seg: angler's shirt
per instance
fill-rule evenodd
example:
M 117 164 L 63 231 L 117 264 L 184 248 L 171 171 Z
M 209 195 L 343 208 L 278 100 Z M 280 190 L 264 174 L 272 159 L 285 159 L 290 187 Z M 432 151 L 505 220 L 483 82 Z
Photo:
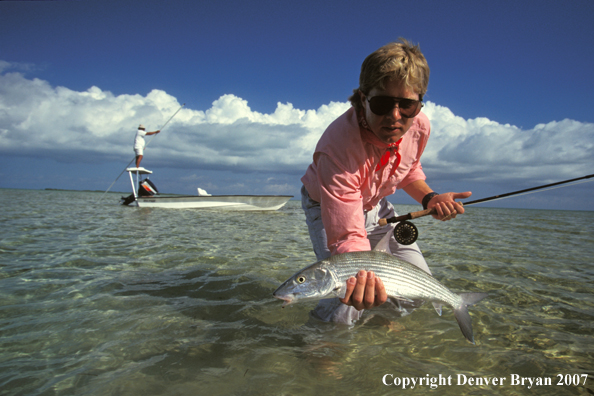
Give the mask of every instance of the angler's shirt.
M 138 129 L 135 137 L 134 144 L 134 149 L 144 149 L 145 145 L 145 142 L 144 137 L 147 133 L 145 130 L 139 129 Z
M 313 161 L 301 179 L 311 198 L 320 203 L 322 219 L 328 240 L 328 247 L 333 255 L 354 251 L 366 251 L 371 249 L 365 228 L 364 211 L 368 211 L 375 207 L 381 199 L 417 180 L 426 180 L 420 160 L 430 134 L 430 123 L 426 115 L 421 112 L 414 119 L 410 128 L 399 142 L 390 145 L 381 141 L 373 132 L 360 126 L 356 111 L 352 107 L 328 127 L 318 142 L 313 157 Z

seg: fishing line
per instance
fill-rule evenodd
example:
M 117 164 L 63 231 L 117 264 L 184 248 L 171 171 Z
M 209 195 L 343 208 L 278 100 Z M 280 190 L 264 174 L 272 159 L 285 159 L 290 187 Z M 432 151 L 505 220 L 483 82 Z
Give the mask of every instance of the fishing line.
M 132 163 L 135 159 L 135 157 L 132 158 L 132 159 L 112 183 L 109 187 L 102 195 L 97 202 L 98 204 L 104 196 L 112 187 L 126 170 Z M 158 129 L 158 130 L 162 131 L 165 127 L 174 117 L 185 105 L 185 103 L 181 105 L 181 106 L 165 123 L 162 127 Z M 145 145 L 145 149 L 153 138 L 158 134 L 155 134 Z

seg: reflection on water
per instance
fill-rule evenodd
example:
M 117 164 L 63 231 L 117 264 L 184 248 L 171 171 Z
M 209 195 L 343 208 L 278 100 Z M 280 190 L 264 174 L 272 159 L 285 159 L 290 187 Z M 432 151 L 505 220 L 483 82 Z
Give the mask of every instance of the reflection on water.
M 440 318 L 429 304 L 403 318 L 370 314 L 353 327 L 318 322 L 308 315 L 314 303 L 295 304 L 284 309 L 271 294 L 279 284 L 298 269 L 315 261 L 298 201 L 292 201 L 278 212 L 229 212 L 127 208 L 116 205 L 119 195 L 110 194 L 97 205 L 100 194 L 83 192 L 0 190 L 0 349 L 0 395 L 208 394 L 389 394 L 402 392 L 402 384 L 388 387 L 381 380 L 387 373 L 390 380 L 452 376 L 452 385 L 439 386 L 440 394 L 498 394 L 594 395 L 594 262 L 594 213 L 472 208 L 455 221 L 440 223 L 427 218 L 415 220 L 420 232 L 419 244 L 436 277 L 453 291 L 490 291 L 490 296 L 471 309 L 476 346 L 465 341 L 449 307 Z M 456 385 L 457 376 L 504 378 L 504 385 Z M 513 376 L 551 378 L 551 386 L 513 385 Z M 590 375 L 585 384 L 558 385 L 558 374 Z M 431 387 L 419 384 L 406 392 L 427 392 Z M 397 207 L 403 213 L 417 208 Z

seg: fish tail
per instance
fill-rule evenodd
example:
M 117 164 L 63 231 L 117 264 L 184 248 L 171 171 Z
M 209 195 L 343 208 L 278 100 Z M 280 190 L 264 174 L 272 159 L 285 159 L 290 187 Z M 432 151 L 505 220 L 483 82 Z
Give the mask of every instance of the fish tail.
M 468 306 L 473 305 L 479 302 L 488 296 L 488 293 L 485 293 L 476 292 L 472 293 L 460 293 L 460 297 L 461 297 L 463 301 L 463 305 Z
M 454 309 L 454 314 L 457 321 L 463 334 L 467 340 L 474 344 L 474 340 L 471 319 L 467 307 L 471 305 L 475 304 L 480 301 L 487 296 L 487 293 L 461 293 L 460 296 L 462 299 L 462 304 L 458 307 Z

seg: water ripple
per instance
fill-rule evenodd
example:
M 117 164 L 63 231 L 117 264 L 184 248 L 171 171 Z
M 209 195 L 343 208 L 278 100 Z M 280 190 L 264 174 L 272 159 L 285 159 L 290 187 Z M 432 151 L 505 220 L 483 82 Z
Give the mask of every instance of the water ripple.
M 427 218 L 416 221 L 421 234 L 419 243 L 436 277 L 454 291 L 490 291 L 490 297 L 471 309 L 477 346 L 465 342 L 449 308 L 440 318 L 428 305 L 403 318 L 369 314 L 353 328 L 310 319 L 311 302 L 283 308 L 270 294 L 282 281 L 314 259 L 299 202 L 293 201 L 276 213 L 239 213 L 210 211 L 142 209 L 117 206 L 117 194 L 109 194 L 97 205 L 100 194 L 84 192 L 0 190 L 0 348 L 0 393 L 4 395 L 211 394 L 386 394 L 398 391 L 381 383 L 386 372 L 402 377 L 454 376 L 506 377 L 512 374 L 556 379 L 557 374 L 594 374 L 594 301 L 592 294 L 594 283 L 594 213 L 471 208 L 454 222 L 439 223 Z M 440 394 L 533 394 L 524 386 L 440 386 Z M 538 394 L 594 394 L 591 377 L 585 386 L 539 387 Z M 416 207 L 398 207 L 405 213 Z M 414 391 L 429 391 L 428 385 Z

